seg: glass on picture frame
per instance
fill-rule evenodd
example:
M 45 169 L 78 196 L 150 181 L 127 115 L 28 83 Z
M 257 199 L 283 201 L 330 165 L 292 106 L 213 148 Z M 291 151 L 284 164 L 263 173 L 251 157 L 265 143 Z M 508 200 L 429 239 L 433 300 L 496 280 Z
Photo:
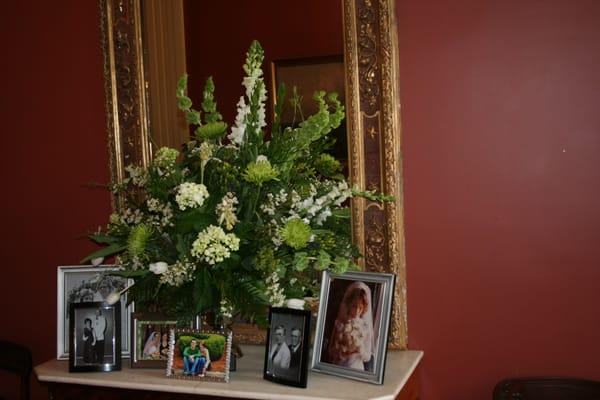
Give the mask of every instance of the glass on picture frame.
M 279 307 L 270 307 L 269 312 L 269 326 L 265 354 L 263 378 L 267 380 L 291 386 L 306 388 L 307 382 L 308 354 L 310 343 L 310 328 L 311 314 L 310 310 L 303 310 Z
M 57 268 L 57 360 L 69 359 L 70 338 L 69 331 L 69 307 L 71 303 L 90 302 L 104 302 L 110 293 L 119 291 L 134 282 L 132 280 L 110 274 L 118 269 L 118 266 L 110 265 L 95 266 L 61 266 Z M 128 358 L 130 354 L 130 316 L 134 309 L 134 304 L 127 305 L 127 293 L 120 297 L 121 333 L 120 341 L 122 357 Z
M 81 302 L 69 304 L 69 334 L 70 338 L 69 359 L 69 372 L 112 371 L 121 369 L 121 317 L 119 304 L 109 305 L 105 302 Z
M 177 320 L 157 313 L 142 312 L 144 313 L 133 313 L 131 316 L 131 325 L 132 329 L 131 342 L 131 368 L 166 368 L 169 351 L 169 337 L 171 329 L 176 328 Z
M 340 275 L 324 271 L 322 279 L 319 309 L 313 354 L 312 369 L 316 371 L 377 384 L 383 384 L 388 336 L 395 279 L 394 274 L 365 272 L 350 272 Z

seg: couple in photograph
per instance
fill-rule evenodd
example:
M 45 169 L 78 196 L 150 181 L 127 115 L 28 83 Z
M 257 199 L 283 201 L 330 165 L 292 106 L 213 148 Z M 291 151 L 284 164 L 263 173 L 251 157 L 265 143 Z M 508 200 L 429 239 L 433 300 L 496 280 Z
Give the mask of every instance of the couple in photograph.
M 291 330 L 291 344 L 289 345 L 285 342 L 286 330 L 285 326 L 279 324 L 274 331 L 274 336 L 275 342 L 269 352 L 269 359 L 271 362 L 273 376 L 284 376 L 292 374 L 296 374 L 301 363 L 302 351 L 302 333 L 300 328 L 294 326 Z
M 189 345 L 185 347 L 182 354 L 184 361 L 184 375 L 190 375 L 204 377 L 205 373 L 211 362 L 209 352 L 202 340 L 192 339 Z
M 83 340 L 83 358 L 85 363 L 104 363 L 104 350 L 105 334 L 107 326 L 106 318 L 102 314 L 101 309 L 96 309 L 95 316 L 93 319 L 89 318 L 84 318 L 84 326 L 82 338 Z

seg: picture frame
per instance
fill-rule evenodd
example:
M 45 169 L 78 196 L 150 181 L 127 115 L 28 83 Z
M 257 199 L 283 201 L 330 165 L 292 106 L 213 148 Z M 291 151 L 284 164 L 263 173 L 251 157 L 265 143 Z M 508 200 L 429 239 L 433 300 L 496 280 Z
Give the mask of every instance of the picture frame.
M 383 384 L 387 351 L 388 338 L 395 281 L 395 275 L 387 273 L 359 272 L 350 272 L 340 275 L 324 271 L 322 278 L 319 308 L 313 353 L 312 368 L 315 371 L 376 384 Z
M 101 265 L 96 267 L 92 266 L 58 266 L 57 272 L 57 360 L 69 360 L 69 307 L 72 302 L 93 301 L 103 301 L 110 292 L 121 290 L 127 286 L 133 284 L 133 280 L 110 275 L 110 272 L 118 270 L 118 265 Z M 122 357 L 127 359 L 130 355 L 130 316 L 134 309 L 134 303 L 127 305 L 127 292 L 120 297 L 121 312 L 121 335 L 120 340 Z
M 204 381 L 229 382 L 232 336 L 232 332 L 228 330 L 216 331 L 193 329 L 173 328 L 170 333 L 169 344 L 169 354 L 167 362 L 166 375 L 171 378 Z
M 177 320 L 158 313 L 140 312 L 131 314 L 131 341 L 130 345 L 131 353 L 130 362 L 131 368 L 153 368 L 164 369 L 167 365 L 169 349 L 169 338 L 171 329 L 175 328 L 177 324 Z
M 344 58 L 343 54 L 277 60 L 271 61 L 271 93 L 276 94 L 280 84 L 284 83 L 286 87 L 287 99 L 291 99 L 293 87 L 296 87 L 301 100 L 300 105 L 304 116 L 312 115 L 318 111 L 317 103 L 313 99 L 314 92 L 322 89 L 328 93 L 334 92 L 338 94 L 338 99 L 342 104 L 346 104 L 345 93 L 345 77 Z M 332 131 L 331 136 L 336 138 L 336 142 L 330 153 L 339 160 L 347 167 L 349 157 L 346 122 L 345 118 L 339 127 Z M 283 127 L 296 125 L 303 120 L 294 116 L 294 111 L 288 102 L 284 108 L 280 122 Z M 274 118 L 276 97 L 272 95 L 271 103 Z
M 105 302 L 83 302 L 69 304 L 69 334 L 70 338 L 69 345 L 69 372 L 82 372 L 99 371 L 104 372 L 121 370 L 121 308 L 118 303 L 110 305 Z
M 295 387 L 306 388 L 307 384 L 308 358 L 310 343 L 310 336 L 311 314 L 310 310 L 306 310 L 278 307 L 269 307 L 269 326 L 266 345 L 263 378 L 270 381 Z

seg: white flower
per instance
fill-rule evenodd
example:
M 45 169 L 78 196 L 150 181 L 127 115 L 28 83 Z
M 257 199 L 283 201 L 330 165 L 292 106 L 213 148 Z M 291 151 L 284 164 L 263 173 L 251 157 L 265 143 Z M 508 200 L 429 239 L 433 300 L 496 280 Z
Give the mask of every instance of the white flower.
M 135 186 L 142 187 L 147 183 L 148 179 L 148 175 L 147 171 L 143 168 L 138 166 L 133 165 L 129 165 L 124 168 L 129 174 L 131 180 Z
M 201 161 L 202 166 L 204 167 L 209 160 L 211 159 L 213 152 L 213 150 L 214 146 L 207 142 L 203 142 L 200 146 L 199 149 L 199 153 Z
M 149 264 L 149 270 L 153 272 L 154 274 L 159 275 L 163 274 L 167 271 L 168 265 L 166 262 L 155 262 L 157 263 L 153 263 Z
M 171 286 L 179 287 L 184 283 L 193 280 L 193 273 L 197 265 L 186 260 L 182 260 L 173 265 L 168 267 L 167 271 L 160 276 L 159 282 L 162 284 L 167 284 Z
M 268 158 L 266 156 L 262 155 L 258 155 L 256 158 L 256 162 L 258 163 L 259 162 L 268 162 Z
M 271 305 L 279 307 L 283 305 L 286 299 L 284 293 L 283 288 L 280 287 L 279 281 L 279 277 L 276 272 L 274 272 L 266 278 L 266 282 L 267 286 L 266 290 L 266 294 L 268 298 Z
M 238 204 L 238 199 L 229 191 L 222 199 L 221 203 L 217 204 L 215 211 L 219 218 L 218 221 L 221 226 L 224 222 L 227 230 L 231 230 L 238 221 L 236 214 L 236 207 L 234 206 Z
M 231 252 L 239 249 L 240 240 L 232 233 L 227 234 L 218 226 L 211 225 L 198 234 L 197 238 L 192 244 L 192 248 L 191 252 L 193 256 L 212 265 L 223 261 L 231 256 Z
M 250 107 L 246 105 L 245 100 L 242 95 L 237 105 L 237 113 L 235 121 L 235 124 L 232 128 L 231 132 L 228 136 L 228 139 L 234 144 L 238 146 L 241 145 L 244 140 L 244 138 L 246 127 L 246 121 L 247 117 L 250 112 Z
M 176 201 L 178 203 L 180 210 L 184 210 L 187 208 L 194 208 L 199 207 L 203 205 L 205 200 L 209 195 L 206 187 L 202 184 L 198 184 L 190 182 L 185 182 L 178 186 L 177 190 Z

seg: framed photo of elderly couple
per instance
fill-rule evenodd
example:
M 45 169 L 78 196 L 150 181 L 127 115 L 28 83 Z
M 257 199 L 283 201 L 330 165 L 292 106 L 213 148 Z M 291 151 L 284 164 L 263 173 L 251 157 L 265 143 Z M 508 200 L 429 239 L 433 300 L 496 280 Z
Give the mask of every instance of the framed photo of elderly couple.
M 324 270 L 322 278 L 320 300 L 312 363 L 312 370 L 376 384 L 383 384 L 387 351 L 387 345 L 395 280 L 395 274 L 362 272 L 348 272 L 340 276 Z

